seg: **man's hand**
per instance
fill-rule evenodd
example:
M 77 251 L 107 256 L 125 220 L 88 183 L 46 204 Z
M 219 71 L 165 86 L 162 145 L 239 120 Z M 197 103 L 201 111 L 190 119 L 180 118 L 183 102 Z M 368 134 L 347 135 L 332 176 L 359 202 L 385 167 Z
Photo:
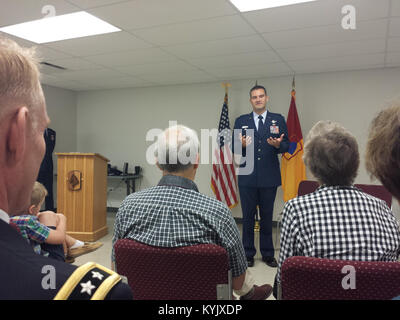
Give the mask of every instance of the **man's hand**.
M 280 145 L 280 144 L 283 139 L 284 134 L 283 134 L 279 137 L 281 138 L 271 138 L 271 137 L 267 139 L 268 144 L 272 145 L 273 146 L 278 149 L 279 149 Z
M 252 140 L 250 136 L 242 136 L 241 132 L 239 135 L 239 139 L 241 140 L 242 146 L 244 148 L 245 148 L 249 145 L 251 144 Z

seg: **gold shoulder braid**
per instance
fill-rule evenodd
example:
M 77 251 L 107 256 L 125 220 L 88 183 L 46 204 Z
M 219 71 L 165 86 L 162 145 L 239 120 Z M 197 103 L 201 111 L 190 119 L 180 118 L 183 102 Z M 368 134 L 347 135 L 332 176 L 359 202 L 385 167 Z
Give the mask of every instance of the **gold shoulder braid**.
M 103 300 L 109 292 L 121 279 L 121 278 L 118 274 L 111 270 L 93 262 L 89 262 L 76 269 L 64 284 L 55 297 L 54 300 Z

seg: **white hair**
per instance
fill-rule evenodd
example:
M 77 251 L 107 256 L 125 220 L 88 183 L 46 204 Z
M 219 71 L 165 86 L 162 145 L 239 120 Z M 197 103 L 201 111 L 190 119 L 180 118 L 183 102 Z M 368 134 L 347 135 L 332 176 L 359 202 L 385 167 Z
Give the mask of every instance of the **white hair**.
M 20 47 L 17 43 L 4 37 L 0 37 L 0 120 L 16 106 L 22 104 L 32 111 L 32 123 L 35 128 L 37 122 L 36 113 L 37 108 L 44 103 L 44 99 L 43 92 L 40 85 L 39 79 L 40 75 L 38 65 L 38 61 L 34 48 L 28 49 Z
M 175 125 L 164 130 L 158 137 L 155 154 L 157 158 L 157 162 L 161 169 L 170 172 L 178 172 L 183 171 L 195 164 L 199 153 L 200 144 L 197 133 L 193 130 L 182 125 Z

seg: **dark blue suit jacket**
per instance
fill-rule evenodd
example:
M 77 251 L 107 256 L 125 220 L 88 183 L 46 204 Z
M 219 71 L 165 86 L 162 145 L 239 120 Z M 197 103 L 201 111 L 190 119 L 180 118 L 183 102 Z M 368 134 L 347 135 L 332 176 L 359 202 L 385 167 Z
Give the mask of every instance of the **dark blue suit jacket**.
M 265 135 L 261 137 L 259 135 L 256 128 L 253 116 L 253 112 L 240 116 L 235 120 L 234 129 L 234 138 L 233 142 L 239 143 L 239 134 L 243 127 L 247 126 L 247 130 L 252 129 L 254 130 L 254 135 L 252 138 L 252 142 L 254 145 L 254 170 L 248 175 L 239 174 L 238 181 L 239 187 L 259 187 L 257 188 L 273 187 L 281 185 L 281 177 L 278 154 L 287 152 L 289 148 L 289 144 L 288 133 L 285 119 L 282 115 L 268 111 L 266 119 L 264 124 L 267 130 Z M 279 138 L 283 132 L 284 136 L 279 149 L 272 146 L 267 143 L 268 137 Z M 245 155 L 245 149 L 238 150 L 234 150 L 235 143 L 233 143 L 232 148 L 235 153 Z M 274 124 L 277 128 L 279 133 L 271 133 L 271 128 Z M 244 163 L 239 166 L 243 167 L 247 164 Z M 250 135 L 250 131 L 248 131 L 246 135 Z M 239 169 L 239 173 L 244 170 Z

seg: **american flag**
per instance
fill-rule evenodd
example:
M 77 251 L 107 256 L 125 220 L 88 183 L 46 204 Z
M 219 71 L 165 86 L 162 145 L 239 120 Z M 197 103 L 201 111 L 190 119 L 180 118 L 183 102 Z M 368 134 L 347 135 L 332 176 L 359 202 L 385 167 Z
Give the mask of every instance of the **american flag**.
M 232 140 L 232 134 L 230 128 L 228 114 L 228 96 L 226 92 L 219 123 L 218 134 L 218 143 L 213 155 L 213 169 L 211 179 L 211 187 L 217 199 L 227 204 L 230 209 L 236 206 L 238 202 L 236 176 L 230 147 Z

